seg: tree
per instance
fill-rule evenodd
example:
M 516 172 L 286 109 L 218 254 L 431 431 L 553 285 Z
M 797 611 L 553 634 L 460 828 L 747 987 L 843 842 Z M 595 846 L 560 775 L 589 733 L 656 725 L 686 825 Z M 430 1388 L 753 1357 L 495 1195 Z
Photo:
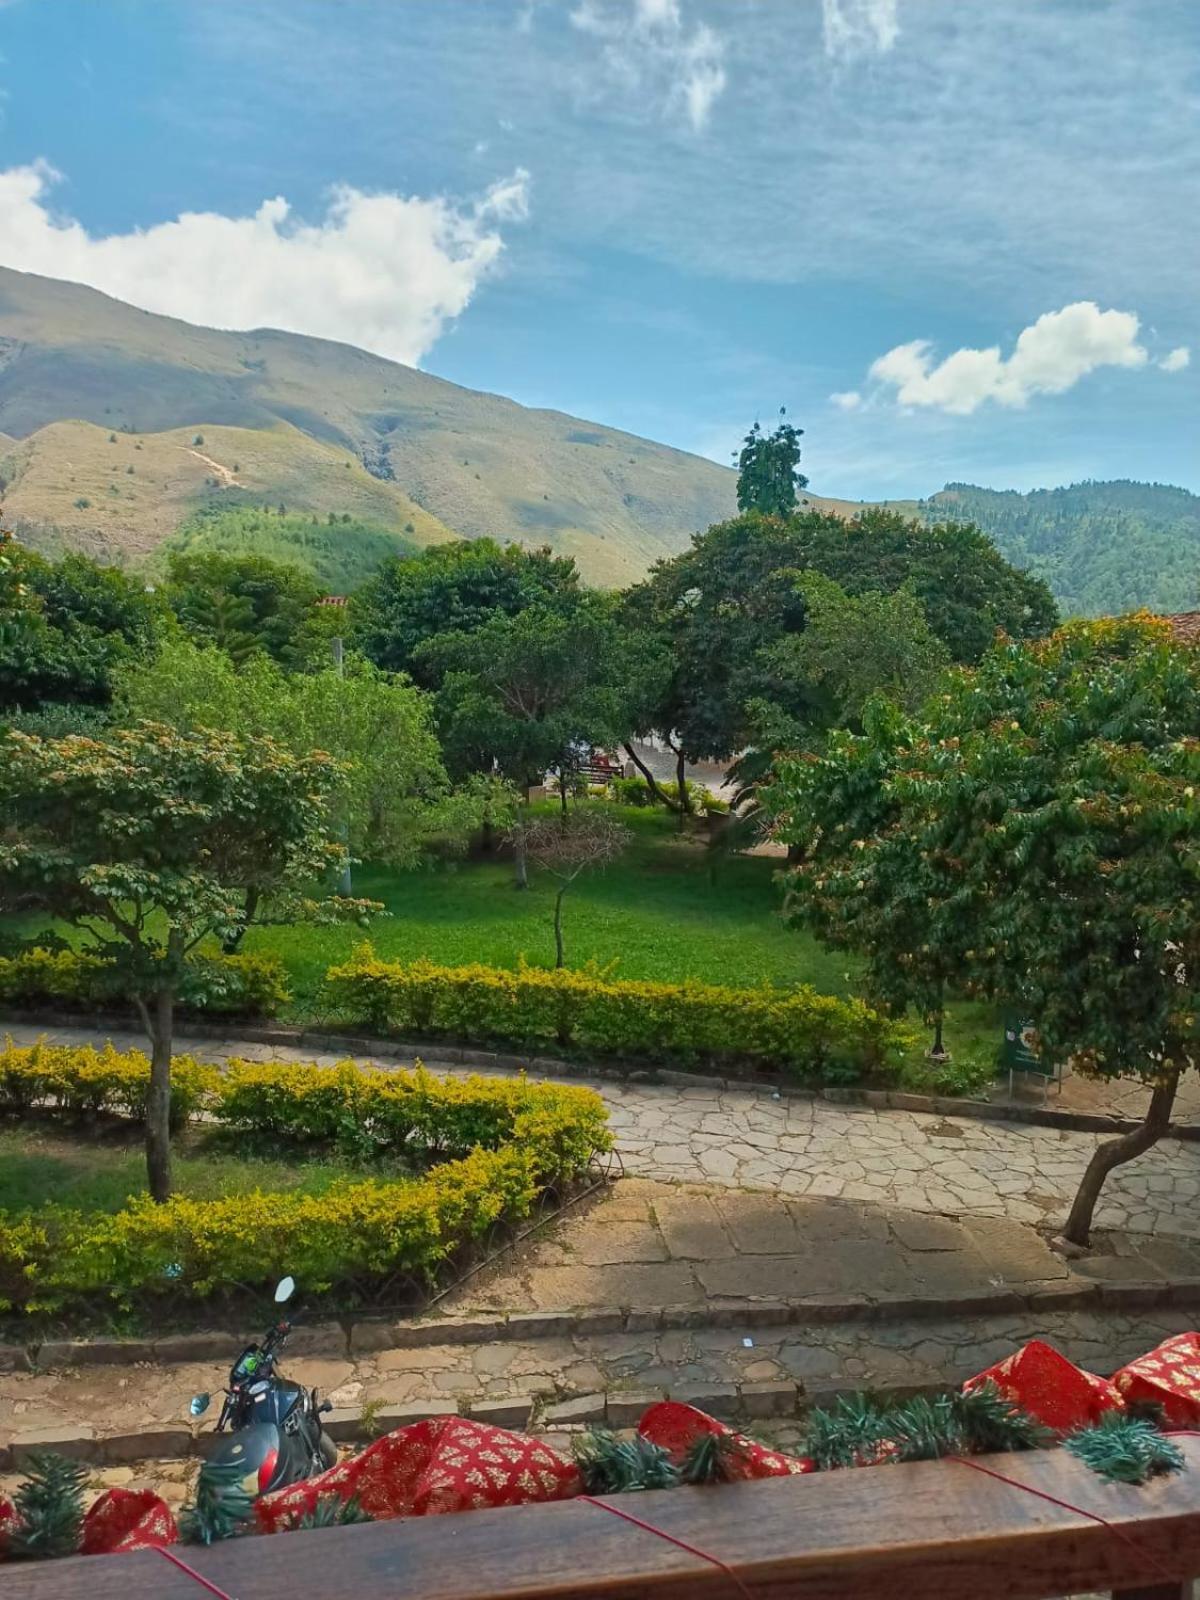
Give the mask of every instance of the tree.
M 564 899 L 571 885 L 585 871 L 602 867 L 617 859 L 626 847 L 630 838 L 629 830 L 604 809 L 588 808 L 561 817 L 532 819 L 525 827 L 524 845 L 529 858 L 559 882 L 555 900 L 554 925 L 557 970 L 565 965 L 562 917 Z
M 110 697 L 113 672 L 122 661 L 150 655 L 155 648 L 161 613 L 160 603 L 138 581 L 75 554 L 53 563 L 18 543 L 11 535 L 0 529 L 0 713 L 8 709 L 36 710 L 45 706 L 77 705 L 106 706 Z
M 143 723 L 96 740 L 78 736 L 50 741 L 12 731 L 0 734 L 0 913 L 39 912 L 63 919 L 88 934 L 113 964 L 123 992 L 132 995 L 152 1045 L 151 1077 L 145 1114 L 149 1192 L 161 1202 L 171 1189 L 169 1113 L 175 999 L 188 953 L 209 936 L 228 937 L 244 925 L 251 902 L 260 921 L 326 920 L 369 912 L 369 903 L 311 897 L 344 856 L 329 808 L 338 780 L 336 764 L 324 753 L 298 757 L 272 741 L 201 730 L 185 734 L 160 724 Z
M 529 605 L 568 603 L 581 593 L 574 561 L 554 555 L 548 548 L 530 551 L 514 544 L 504 548 L 489 538 L 435 546 L 407 559 L 385 562 L 376 577 L 352 596 L 349 639 L 370 659 L 385 670 L 410 672 L 424 686 L 434 688 L 440 683 L 438 657 L 422 653 L 422 646 L 442 634 L 468 635 L 498 616 L 514 617 Z
M 128 722 L 149 718 L 185 731 L 206 727 L 243 735 L 272 737 L 299 757 L 317 749 L 332 755 L 339 769 L 332 798 L 337 815 L 345 821 L 348 853 L 404 869 L 415 865 L 432 837 L 458 834 L 465 838 L 480 809 L 473 796 L 452 795 L 433 724 L 431 698 L 403 679 L 380 671 L 358 656 L 347 656 L 341 672 L 331 665 L 313 673 L 288 673 L 266 656 L 256 655 L 240 671 L 220 649 L 196 646 L 185 639 L 166 644 L 155 663 L 127 668 L 118 676 L 117 709 Z
M 789 827 L 808 852 L 795 891 L 823 896 L 847 932 L 854 909 L 838 914 L 835 901 L 863 895 L 866 952 L 887 896 L 880 883 L 913 883 L 908 917 L 895 934 L 966 989 L 1035 1019 L 1039 1053 L 1095 1077 L 1140 1076 L 1152 1089 L 1145 1120 L 1136 1129 L 1099 1146 L 1080 1184 L 1064 1232 L 1070 1243 L 1085 1246 L 1106 1174 L 1150 1148 L 1167 1129 L 1181 1071 L 1200 1059 L 1200 906 L 1195 893 L 1200 846 L 1200 653 L 1173 643 L 1166 625 L 1143 617 L 1070 625 L 1039 644 L 999 641 L 975 670 L 955 673 L 918 721 L 869 725 L 861 741 L 847 738 L 833 756 L 837 769 L 810 779 L 813 763 L 795 764 L 781 778 L 790 812 Z M 842 823 L 828 824 L 841 786 Z
M 232 555 L 215 551 L 183 549 L 171 555 L 164 593 L 183 629 L 196 643 L 217 645 L 239 663 L 258 651 L 289 667 L 304 666 L 328 644 L 324 643 L 332 623 L 317 604 L 324 591 L 308 573 L 290 563 L 273 561 L 261 555 Z
M 613 601 L 597 593 L 579 592 L 555 605 L 533 603 L 513 616 L 499 611 L 471 632 L 447 633 L 429 640 L 416 654 L 417 669 L 441 681 L 436 698 L 438 724 L 447 758 L 455 773 L 498 771 L 521 792 L 542 781 L 548 769 L 572 765 L 572 753 L 579 747 L 608 742 L 620 711 L 620 639 Z M 527 884 L 523 844 L 525 813 L 520 806 L 515 824 L 517 887 Z
M 801 450 L 799 441 L 804 431 L 781 419 L 772 435 L 764 435 L 757 419 L 747 434 L 737 459 L 738 469 L 737 503 L 739 511 L 786 518 L 795 511 L 798 491 L 808 486 L 808 479 L 798 471 Z M 786 418 L 785 408 L 780 409 L 780 419 Z

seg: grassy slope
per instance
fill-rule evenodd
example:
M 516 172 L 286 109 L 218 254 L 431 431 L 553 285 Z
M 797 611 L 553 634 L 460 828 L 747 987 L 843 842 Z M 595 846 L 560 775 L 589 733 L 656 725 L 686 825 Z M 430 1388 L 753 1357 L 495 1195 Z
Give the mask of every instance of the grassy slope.
M 321 515 L 344 512 L 399 531 L 411 520 L 413 543 L 430 544 L 453 537 L 449 529 L 415 504 L 394 484 L 375 479 L 350 452 L 312 439 L 286 424 L 258 430 L 202 425 L 137 436 L 77 420 L 50 424 L 6 451 L 0 461 L 0 475 L 10 484 L 3 502 L 7 520 L 18 528 L 40 527 L 58 534 L 35 542 L 69 545 L 109 559 L 145 561 L 198 505 L 227 501 L 279 504 Z
M 656 558 L 685 548 L 692 533 L 734 511 L 735 477 L 729 469 L 697 456 L 555 412 L 527 408 L 336 343 L 270 331 L 228 334 L 141 312 L 83 287 L 0 269 L 0 339 L 15 341 L 0 357 L 0 429 L 22 438 L 63 419 L 83 418 L 104 429 L 132 428 L 140 434 L 274 428 L 283 422 L 307 437 L 372 465 L 377 496 L 410 496 L 433 520 L 467 537 L 489 535 L 550 544 L 577 557 L 587 578 L 598 583 L 626 583 Z M 161 511 L 148 498 L 127 504 L 123 515 L 91 520 L 66 515 L 61 525 L 72 543 L 105 540 L 143 555 L 179 520 L 176 497 L 164 491 Z M 379 518 L 372 506 L 338 499 L 338 485 L 307 486 L 323 458 L 303 452 L 293 439 L 289 455 L 265 461 L 261 486 L 273 500 Z M 30 520 L 73 506 L 77 494 L 52 494 L 28 486 Z M 234 459 L 249 460 L 252 447 L 243 436 Z M 69 460 L 68 439 L 51 442 Z

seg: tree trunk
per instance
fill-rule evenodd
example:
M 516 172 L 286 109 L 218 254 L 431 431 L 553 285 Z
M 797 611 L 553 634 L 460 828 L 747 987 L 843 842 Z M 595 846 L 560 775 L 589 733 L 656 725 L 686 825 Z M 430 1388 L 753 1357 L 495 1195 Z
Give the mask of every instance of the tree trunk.
M 523 802 L 518 805 L 512 836 L 514 853 L 514 887 L 518 890 L 528 890 L 528 878 L 526 844 L 526 804 Z
M 648 786 L 654 799 L 672 811 L 680 809 L 677 804 L 659 785 L 652 772 L 638 756 L 634 750 L 631 743 L 625 743 L 624 748 L 630 759 L 638 769 Z
M 150 1085 L 146 1099 L 145 1140 L 149 1192 L 154 1201 L 162 1203 L 171 1195 L 170 1083 L 173 1040 L 174 991 L 169 987 L 158 990 L 153 999 L 154 1011 L 150 1014 L 141 1006 L 149 1030 L 152 1046 Z
M 564 956 L 564 946 L 562 924 L 562 917 L 563 901 L 568 886 L 565 882 L 560 888 L 556 896 L 554 926 L 556 946 L 556 970 L 563 968 L 565 963 Z
M 260 897 L 258 889 L 251 888 L 247 890 L 242 916 L 238 926 L 232 934 L 223 941 L 222 949 L 224 954 L 230 955 L 238 953 L 248 927 L 252 922 L 256 912 Z
M 1138 1128 L 1100 1145 L 1089 1162 L 1072 1205 L 1062 1237 L 1074 1246 L 1088 1247 L 1094 1211 L 1105 1181 L 1111 1171 L 1145 1153 L 1168 1131 L 1180 1075 L 1178 1067 L 1155 1085 L 1144 1120 Z

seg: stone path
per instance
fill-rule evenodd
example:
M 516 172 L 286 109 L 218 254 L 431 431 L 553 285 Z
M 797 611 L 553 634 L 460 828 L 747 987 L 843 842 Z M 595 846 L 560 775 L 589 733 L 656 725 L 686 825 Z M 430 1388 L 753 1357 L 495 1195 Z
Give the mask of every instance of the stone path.
M 843 1198 L 930 1212 L 998 1218 L 1039 1225 L 1059 1223 L 1100 1135 L 907 1111 L 835 1106 L 821 1100 L 776 1096 L 764 1090 L 596 1081 L 592 1084 L 607 1100 L 626 1171 L 660 1179 L 713 1182 L 737 1188 L 766 1190 L 793 1198 Z M 1108 1179 L 1096 1221 L 1103 1228 L 1200 1237 L 1200 1143 L 1168 1139 Z M 219 1061 L 230 1058 L 336 1061 L 338 1057 L 287 1047 L 230 1040 L 185 1042 L 196 1055 Z M 19 1042 L 31 1042 L 41 1034 L 59 1043 L 101 1043 L 109 1035 L 13 1025 L 2 1030 Z M 118 1048 L 144 1047 L 138 1034 L 113 1034 Z M 426 1064 L 441 1073 L 466 1070 L 438 1061 L 434 1050 Z M 395 1059 L 358 1058 L 386 1070 Z

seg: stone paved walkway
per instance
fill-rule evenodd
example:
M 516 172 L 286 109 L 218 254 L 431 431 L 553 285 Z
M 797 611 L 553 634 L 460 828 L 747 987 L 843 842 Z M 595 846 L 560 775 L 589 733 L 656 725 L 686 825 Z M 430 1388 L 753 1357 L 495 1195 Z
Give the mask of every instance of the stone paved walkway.
M 731 1187 L 766 1190 L 793 1198 L 844 1198 L 928 1212 L 999 1218 L 1038 1225 L 1059 1223 L 1100 1135 L 1018 1124 L 901 1111 L 845 1107 L 797 1097 L 776 1098 L 769 1091 L 596 1081 L 593 1085 L 607 1100 L 626 1171 L 655 1178 L 713 1182 Z M 1200 1143 L 1168 1139 L 1109 1178 L 1095 1220 L 1103 1228 L 1200 1237 Z M 219 1061 L 230 1058 L 337 1061 L 336 1055 L 232 1040 L 185 1042 L 196 1055 Z M 68 1043 L 101 1043 L 109 1035 L 11 1025 L 2 1032 L 25 1044 L 40 1036 Z M 118 1048 L 143 1048 L 144 1040 L 135 1034 L 113 1034 Z M 432 1050 L 427 1065 L 441 1073 L 465 1070 L 440 1062 Z M 396 1060 L 359 1057 L 366 1064 L 394 1068 Z

